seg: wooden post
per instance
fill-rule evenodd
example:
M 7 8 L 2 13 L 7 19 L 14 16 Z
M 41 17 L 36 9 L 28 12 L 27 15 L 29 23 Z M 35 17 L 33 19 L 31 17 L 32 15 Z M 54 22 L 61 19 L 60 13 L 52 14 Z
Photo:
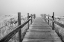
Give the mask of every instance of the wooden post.
M 32 13 L 31 15 L 31 25 L 32 23 Z
M 36 15 L 35 13 L 35 17 L 36 19 Z
M 35 18 L 35 13 L 34 15 L 34 20 Z
M 36 16 L 34 13 L 34 18 L 35 20 Z
M 49 16 L 48 14 L 48 18 L 49 20 Z M 49 25 L 49 21 L 48 19 L 48 23 Z
M 34 18 L 35 20 L 36 16 L 34 13 Z
M 52 28 L 54 31 L 54 22 L 52 22 Z M 52 17 L 54 21 L 54 11 L 53 13 L 53 16 Z
M 21 25 L 21 14 L 22 13 L 18 12 L 18 26 Z M 19 42 L 22 42 L 21 33 L 21 28 L 19 31 Z
M 29 13 L 26 14 L 28 15 L 27 20 L 29 20 Z M 28 23 L 28 30 L 29 28 L 29 21 Z
M 46 22 L 46 14 L 44 14 L 44 18 Z

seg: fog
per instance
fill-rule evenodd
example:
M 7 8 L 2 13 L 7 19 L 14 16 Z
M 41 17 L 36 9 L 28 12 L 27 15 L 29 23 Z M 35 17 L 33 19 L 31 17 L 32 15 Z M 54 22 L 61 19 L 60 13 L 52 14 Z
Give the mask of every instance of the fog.
M 34 13 L 37 14 L 38 17 L 40 14 L 48 14 L 52 15 L 53 13 L 54 12 L 55 12 L 55 16 L 63 16 L 64 14 L 64 0 L 0 0 L 0 15 L 3 14 L 3 15 L 6 14 L 18 14 L 16 13 L 20 12 L 25 15 L 27 15 L 27 13 L 34 14 Z

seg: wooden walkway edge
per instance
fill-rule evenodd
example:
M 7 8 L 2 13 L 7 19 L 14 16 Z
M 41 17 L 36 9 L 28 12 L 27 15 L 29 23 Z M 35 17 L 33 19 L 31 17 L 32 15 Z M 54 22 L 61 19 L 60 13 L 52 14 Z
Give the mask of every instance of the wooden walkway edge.
M 27 31 L 25 36 L 22 42 L 61 42 L 61 40 L 58 36 L 54 30 L 52 30 L 52 27 L 51 27 L 44 21 L 45 20 L 40 17 L 37 17 L 32 24 Z

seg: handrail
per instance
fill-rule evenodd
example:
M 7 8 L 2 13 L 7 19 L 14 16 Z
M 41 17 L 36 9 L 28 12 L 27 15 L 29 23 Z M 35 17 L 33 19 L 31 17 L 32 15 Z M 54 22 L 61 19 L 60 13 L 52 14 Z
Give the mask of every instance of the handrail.
M 33 16 L 32 13 L 30 17 L 28 12 L 27 21 L 25 22 L 21 25 L 21 13 L 19 11 L 18 16 L 18 26 L 14 28 L 17 28 L 11 32 L 0 40 L 0 42 L 8 42 L 18 31 L 19 33 L 19 42 L 22 42 L 23 39 L 21 35 L 21 28 L 24 27 L 28 22 L 28 30 L 29 28 L 29 22 L 31 19 L 31 25 L 32 23 L 32 18 L 34 17 L 31 17 L 36 15 L 34 14 Z M 35 20 L 35 17 L 34 18 Z M 29 20 L 29 18 L 30 18 L 30 19 Z
M 0 42 L 8 42 L 19 30 L 31 20 L 30 18 L 29 20 L 24 23 L 25 24 L 20 25 L 17 27 L 16 28 L 16 29 L 11 32 L 2 39 L 1 40 Z
M 49 15 L 45 15 L 51 17 L 51 18 L 53 17 Z
M 43 19 L 50 20 L 56 24 L 64 28 L 64 24 L 62 24 L 52 19 L 46 18 L 46 17 Z M 46 16 L 51 17 L 53 18 L 52 16 L 49 15 L 46 15 Z M 54 18 L 55 18 L 55 17 Z
M 53 11 L 53 16 L 48 15 L 44 14 L 44 18 L 47 23 L 46 19 L 47 21 L 48 19 L 48 23 L 49 25 L 49 20 L 53 21 L 52 22 L 52 30 L 55 30 L 55 31 L 58 35 L 62 41 L 63 42 L 64 42 L 63 38 L 62 40 L 62 35 L 60 35 L 60 32 L 59 34 L 55 29 L 55 25 L 53 24 L 56 24 L 64 28 L 64 24 L 62 24 L 58 22 L 54 19 L 57 19 L 54 17 L 54 13 Z M 46 18 L 47 15 L 48 18 Z M 49 18 L 50 16 L 51 18 L 52 19 Z M 42 16 L 42 15 L 41 14 L 41 16 Z
M 50 20 L 56 24 L 64 28 L 64 24 L 62 24 L 54 20 L 45 18 L 45 19 Z
M 51 18 L 54 16 L 46 15 L 47 16 Z M 55 16 L 54 19 L 57 19 Z

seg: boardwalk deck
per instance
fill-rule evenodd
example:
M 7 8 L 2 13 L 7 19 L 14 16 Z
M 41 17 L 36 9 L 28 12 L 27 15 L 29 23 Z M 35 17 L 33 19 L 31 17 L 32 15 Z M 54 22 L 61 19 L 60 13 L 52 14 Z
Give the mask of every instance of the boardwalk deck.
M 39 17 L 35 19 L 33 23 L 27 31 L 25 36 L 23 40 L 23 42 L 61 42 L 60 38 L 58 36 L 55 32 L 56 31 L 52 30 L 52 28 L 44 21 L 45 20 L 41 18 Z

